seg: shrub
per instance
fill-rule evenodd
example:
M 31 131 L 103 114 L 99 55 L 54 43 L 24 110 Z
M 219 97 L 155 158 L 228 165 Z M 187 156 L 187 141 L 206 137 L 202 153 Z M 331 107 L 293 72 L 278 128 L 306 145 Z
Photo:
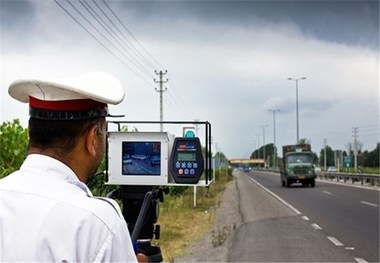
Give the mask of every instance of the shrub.
M 0 178 L 4 177 L 14 171 L 19 169 L 25 158 L 27 153 L 28 143 L 28 134 L 27 129 L 23 128 L 17 118 L 11 122 L 7 121 L 2 123 L 0 127 Z

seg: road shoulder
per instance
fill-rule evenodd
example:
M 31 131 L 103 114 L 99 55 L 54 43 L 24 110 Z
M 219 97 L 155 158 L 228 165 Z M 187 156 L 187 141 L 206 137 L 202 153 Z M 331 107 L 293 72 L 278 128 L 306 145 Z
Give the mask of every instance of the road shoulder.
M 241 218 L 239 210 L 239 195 L 236 178 L 229 182 L 224 192 L 220 203 L 217 208 L 215 220 L 213 228 L 206 234 L 195 244 L 187 249 L 186 255 L 176 259 L 175 262 L 227 262 L 229 246 L 236 230 L 241 224 Z

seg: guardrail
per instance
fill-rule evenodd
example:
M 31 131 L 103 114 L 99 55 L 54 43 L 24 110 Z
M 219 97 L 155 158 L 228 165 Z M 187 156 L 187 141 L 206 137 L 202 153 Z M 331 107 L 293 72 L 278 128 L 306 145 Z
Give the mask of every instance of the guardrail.
M 317 174 L 317 178 L 328 180 L 334 180 L 334 179 L 339 182 L 343 180 L 345 184 L 347 181 L 351 181 L 353 185 L 356 182 L 360 182 L 362 186 L 365 183 L 369 184 L 372 186 L 380 186 L 380 175 L 369 174 L 355 173 L 345 173 L 321 172 Z
M 342 182 L 346 183 L 350 181 L 354 184 L 359 181 L 363 186 L 365 184 L 379 187 L 380 185 L 380 175 L 372 174 L 355 173 L 333 172 L 325 172 L 323 171 L 316 174 L 318 179 L 325 180 L 331 180 L 331 181 L 335 180 L 338 182 Z M 269 169 L 260 169 L 258 170 L 272 172 L 276 173 L 280 173 L 279 169 L 267 168 Z

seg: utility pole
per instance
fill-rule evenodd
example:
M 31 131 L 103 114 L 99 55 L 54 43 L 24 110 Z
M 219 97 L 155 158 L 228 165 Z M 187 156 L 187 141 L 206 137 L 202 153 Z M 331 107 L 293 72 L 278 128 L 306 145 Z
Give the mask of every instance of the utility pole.
M 326 152 L 327 146 L 327 139 L 323 139 L 324 147 L 324 171 L 327 171 L 327 156 Z
M 163 129 L 163 92 L 164 92 L 168 89 L 167 88 L 163 89 L 163 83 L 169 82 L 168 81 L 168 79 L 164 80 L 163 79 L 163 74 L 164 76 L 167 72 L 167 70 L 163 71 L 165 72 L 161 71 L 155 71 L 156 75 L 159 75 L 159 79 L 158 82 L 155 78 L 154 81 L 155 83 L 159 83 L 160 84 L 160 88 L 159 89 L 155 88 L 156 91 L 160 93 L 160 130 L 162 133 Z
M 354 156 L 354 167 L 357 172 L 357 164 L 358 148 L 358 141 L 357 139 L 359 135 L 358 136 L 359 131 L 359 127 L 354 127 L 352 128 L 353 130 L 353 134 L 354 140 L 353 144 Z

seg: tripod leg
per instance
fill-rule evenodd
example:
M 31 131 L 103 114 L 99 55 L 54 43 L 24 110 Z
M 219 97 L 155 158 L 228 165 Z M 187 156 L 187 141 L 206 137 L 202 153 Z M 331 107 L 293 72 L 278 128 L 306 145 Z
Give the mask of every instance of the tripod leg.
M 139 236 L 142 228 L 143 226 L 144 220 L 149 209 L 152 198 L 152 192 L 150 191 L 148 192 L 147 192 L 144 198 L 144 200 L 134 228 L 133 231 L 132 236 L 131 236 L 133 244 L 135 244 L 136 243 Z

